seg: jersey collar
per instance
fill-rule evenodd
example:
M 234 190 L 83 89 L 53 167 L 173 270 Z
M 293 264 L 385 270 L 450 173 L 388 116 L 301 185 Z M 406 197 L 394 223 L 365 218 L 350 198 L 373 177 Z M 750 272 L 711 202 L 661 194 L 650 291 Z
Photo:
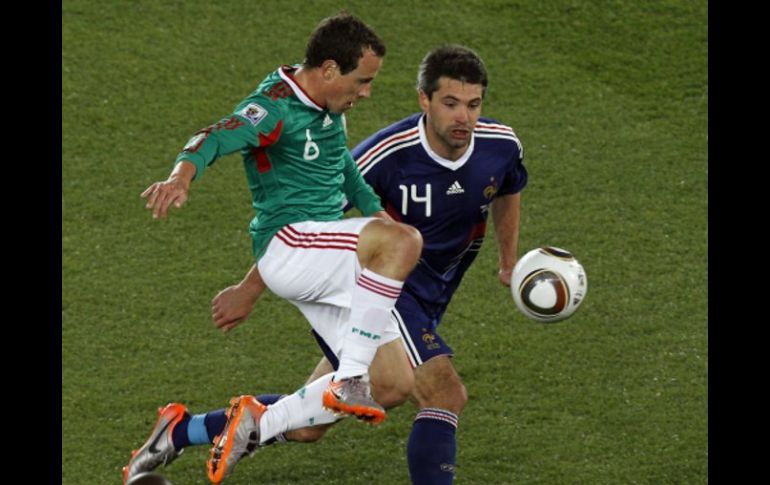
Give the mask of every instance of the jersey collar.
M 291 87 L 295 94 L 302 103 L 309 107 L 321 111 L 325 110 L 309 96 L 295 80 L 293 74 L 293 73 L 302 66 L 298 65 L 290 66 L 288 65 L 284 65 L 279 68 L 278 72 L 281 78 Z
M 475 137 L 473 133 L 472 134 L 470 143 L 465 153 L 457 161 L 452 161 L 444 158 L 435 153 L 429 145 L 425 131 L 425 114 L 423 113 L 418 122 L 420 142 L 428 155 L 431 158 L 437 163 L 453 171 L 460 169 L 470 158 L 474 149 Z

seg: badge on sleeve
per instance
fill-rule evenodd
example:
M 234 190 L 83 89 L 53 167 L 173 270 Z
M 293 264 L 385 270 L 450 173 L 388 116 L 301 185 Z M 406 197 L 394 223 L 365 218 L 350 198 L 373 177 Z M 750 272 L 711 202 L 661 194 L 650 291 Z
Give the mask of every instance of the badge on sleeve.
M 267 111 L 257 103 L 250 103 L 240 110 L 237 114 L 249 120 L 254 127 L 267 116 Z

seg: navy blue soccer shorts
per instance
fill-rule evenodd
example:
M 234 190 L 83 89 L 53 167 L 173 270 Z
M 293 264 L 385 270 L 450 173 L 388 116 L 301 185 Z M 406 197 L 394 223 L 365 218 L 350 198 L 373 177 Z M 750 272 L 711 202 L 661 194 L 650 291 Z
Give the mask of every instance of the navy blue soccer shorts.
M 413 368 L 418 366 L 432 358 L 441 355 L 453 356 L 454 353 L 452 349 L 437 332 L 437 328 L 440 322 L 446 307 L 429 309 L 419 303 L 417 299 L 407 291 L 403 291 L 391 313 L 391 317 L 395 322 L 399 330 L 409 361 Z M 313 329 L 312 333 L 324 354 L 336 371 L 339 364 L 338 358 L 322 338 Z

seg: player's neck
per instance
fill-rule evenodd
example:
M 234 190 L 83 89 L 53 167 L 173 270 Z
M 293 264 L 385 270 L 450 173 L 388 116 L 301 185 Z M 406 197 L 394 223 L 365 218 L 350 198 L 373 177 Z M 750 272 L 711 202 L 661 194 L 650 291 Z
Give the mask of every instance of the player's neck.
M 323 80 L 320 72 L 318 69 L 308 68 L 301 66 L 294 73 L 294 78 L 296 82 L 305 92 L 309 97 L 317 103 L 322 103 L 325 98 L 323 90 Z M 325 108 L 325 106 L 320 107 Z

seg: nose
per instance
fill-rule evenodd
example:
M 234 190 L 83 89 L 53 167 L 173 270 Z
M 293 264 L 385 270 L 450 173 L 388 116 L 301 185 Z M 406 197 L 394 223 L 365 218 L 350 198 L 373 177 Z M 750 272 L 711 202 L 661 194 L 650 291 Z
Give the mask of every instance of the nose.
M 358 97 L 361 98 L 370 98 L 371 94 L 371 84 L 366 84 L 359 90 Z
M 460 106 L 455 113 L 455 119 L 456 123 L 464 125 L 468 123 L 471 118 L 471 114 L 469 109 L 464 106 Z

